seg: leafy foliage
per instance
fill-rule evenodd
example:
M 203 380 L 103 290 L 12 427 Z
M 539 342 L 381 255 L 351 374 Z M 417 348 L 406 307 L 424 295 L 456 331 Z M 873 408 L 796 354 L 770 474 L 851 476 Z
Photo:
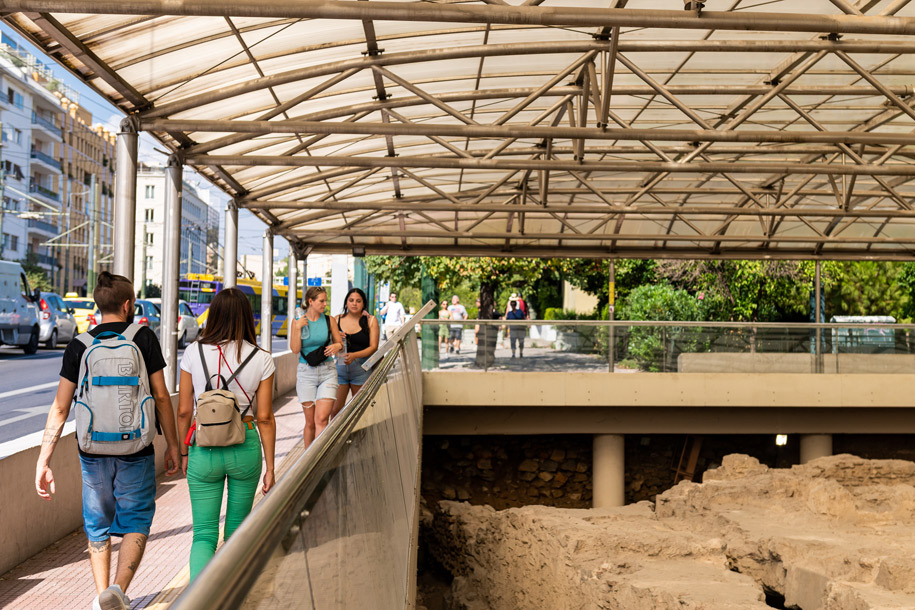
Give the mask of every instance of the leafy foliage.
M 910 304 L 912 300 L 913 274 L 912 263 L 906 264 L 882 261 L 858 261 L 854 262 L 836 262 L 831 264 L 829 269 L 830 285 L 826 293 L 827 315 L 887 315 L 899 319 L 910 317 Z
M 33 290 L 38 289 L 42 291 L 52 291 L 53 289 L 50 279 L 46 270 L 38 264 L 36 254 L 29 252 L 20 262 L 22 268 L 26 275 L 30 286 Z

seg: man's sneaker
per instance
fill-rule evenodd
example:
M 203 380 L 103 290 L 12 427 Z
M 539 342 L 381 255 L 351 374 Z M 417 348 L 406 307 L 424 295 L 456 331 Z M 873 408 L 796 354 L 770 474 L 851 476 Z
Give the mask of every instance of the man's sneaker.
M 100 610 L 129 610 L 130 606 L 130 599 L 124 594 L 119 585 L 114 584 L 99 594 L 97 600 Z

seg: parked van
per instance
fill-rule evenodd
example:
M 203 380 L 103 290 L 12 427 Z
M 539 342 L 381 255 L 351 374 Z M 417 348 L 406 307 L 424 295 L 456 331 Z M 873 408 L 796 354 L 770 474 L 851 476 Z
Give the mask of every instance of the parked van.
M 34 354 L 38 348 L 40 331 L 37 304 L 41 297 L 38 290 L 32 291 L 21 265 L 15 262 L 0 261 L 0 344 L 22 346 L 26 354 Z

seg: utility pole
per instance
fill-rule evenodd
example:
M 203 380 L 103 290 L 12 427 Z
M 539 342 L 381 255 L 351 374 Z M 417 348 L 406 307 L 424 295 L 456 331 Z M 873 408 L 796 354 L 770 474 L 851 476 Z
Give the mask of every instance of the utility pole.
M 147 224 L 144 220 L 142 236 L 142 247 L 141 270 L 141 298 L 147 298 Z
M 87 294 L 93 294 L 97 281 L 96 256 L 98 232 L 96 223 L 97 219 L 98 197 L 98 185 L 96 181 L 96 173 L 91 174 L 91 183 L 89 197 L 89 233 L 88 256 L 87 285 Z
M 5 172 L 2 163 L 2 142 L 0 142 L 0 260 L 3 259 L 4 244 L 3 233 L 3 223 L 5 211 L 5 204 L 4 200 L 5 190 Z M 0 135 L 2 132 L 3 125 L 0 121 Z M 2 137 L 0 137 L 0 141 L 2 141 Z

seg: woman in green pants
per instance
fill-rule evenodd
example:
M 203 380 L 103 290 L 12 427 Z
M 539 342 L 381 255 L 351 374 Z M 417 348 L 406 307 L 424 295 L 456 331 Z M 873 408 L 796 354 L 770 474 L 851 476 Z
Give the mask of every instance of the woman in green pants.
M 214 379 L 213 388 L 219 387 L 218 376 L 228 379 L 238 371 L 228 388 L 234 393 L 242 413 L 251 406 L 243 420 L 246 434 L 244 443 L 225 447 L 200 447 L 191 443 L 182 454 L 182 467 L 187 476 L 193 520 L 193 540 L 190 557 L 190 577 L 192 581 L 216 552 L 220 512 L 224 490 L 228 489 L 224 536 L 227 540 L 251 510 L 262 470 L 262 452 L 266 467 L 262 488 L 265 494 L 274 484 L 274 462 L 276 429 L 272 401 L 273 379 L 275 368 L 271 355 L 257 347 L 253 314 L 246 295 L 236 288 L 228 288 L 219 292 L 210 304 L 206 328 L 198 341 L 202 346 L 202 356 L 206 362 L 206 369 Z M 181 363 L 178 415 L 179 434 L 186 439 L 194 413 L 196 397 L 205 391 L 207 380 L 200 349 L 195 345 L 185 350 Z M 251 354 L 253 349 L 257 353 L 239 372 L 239 367 Z

